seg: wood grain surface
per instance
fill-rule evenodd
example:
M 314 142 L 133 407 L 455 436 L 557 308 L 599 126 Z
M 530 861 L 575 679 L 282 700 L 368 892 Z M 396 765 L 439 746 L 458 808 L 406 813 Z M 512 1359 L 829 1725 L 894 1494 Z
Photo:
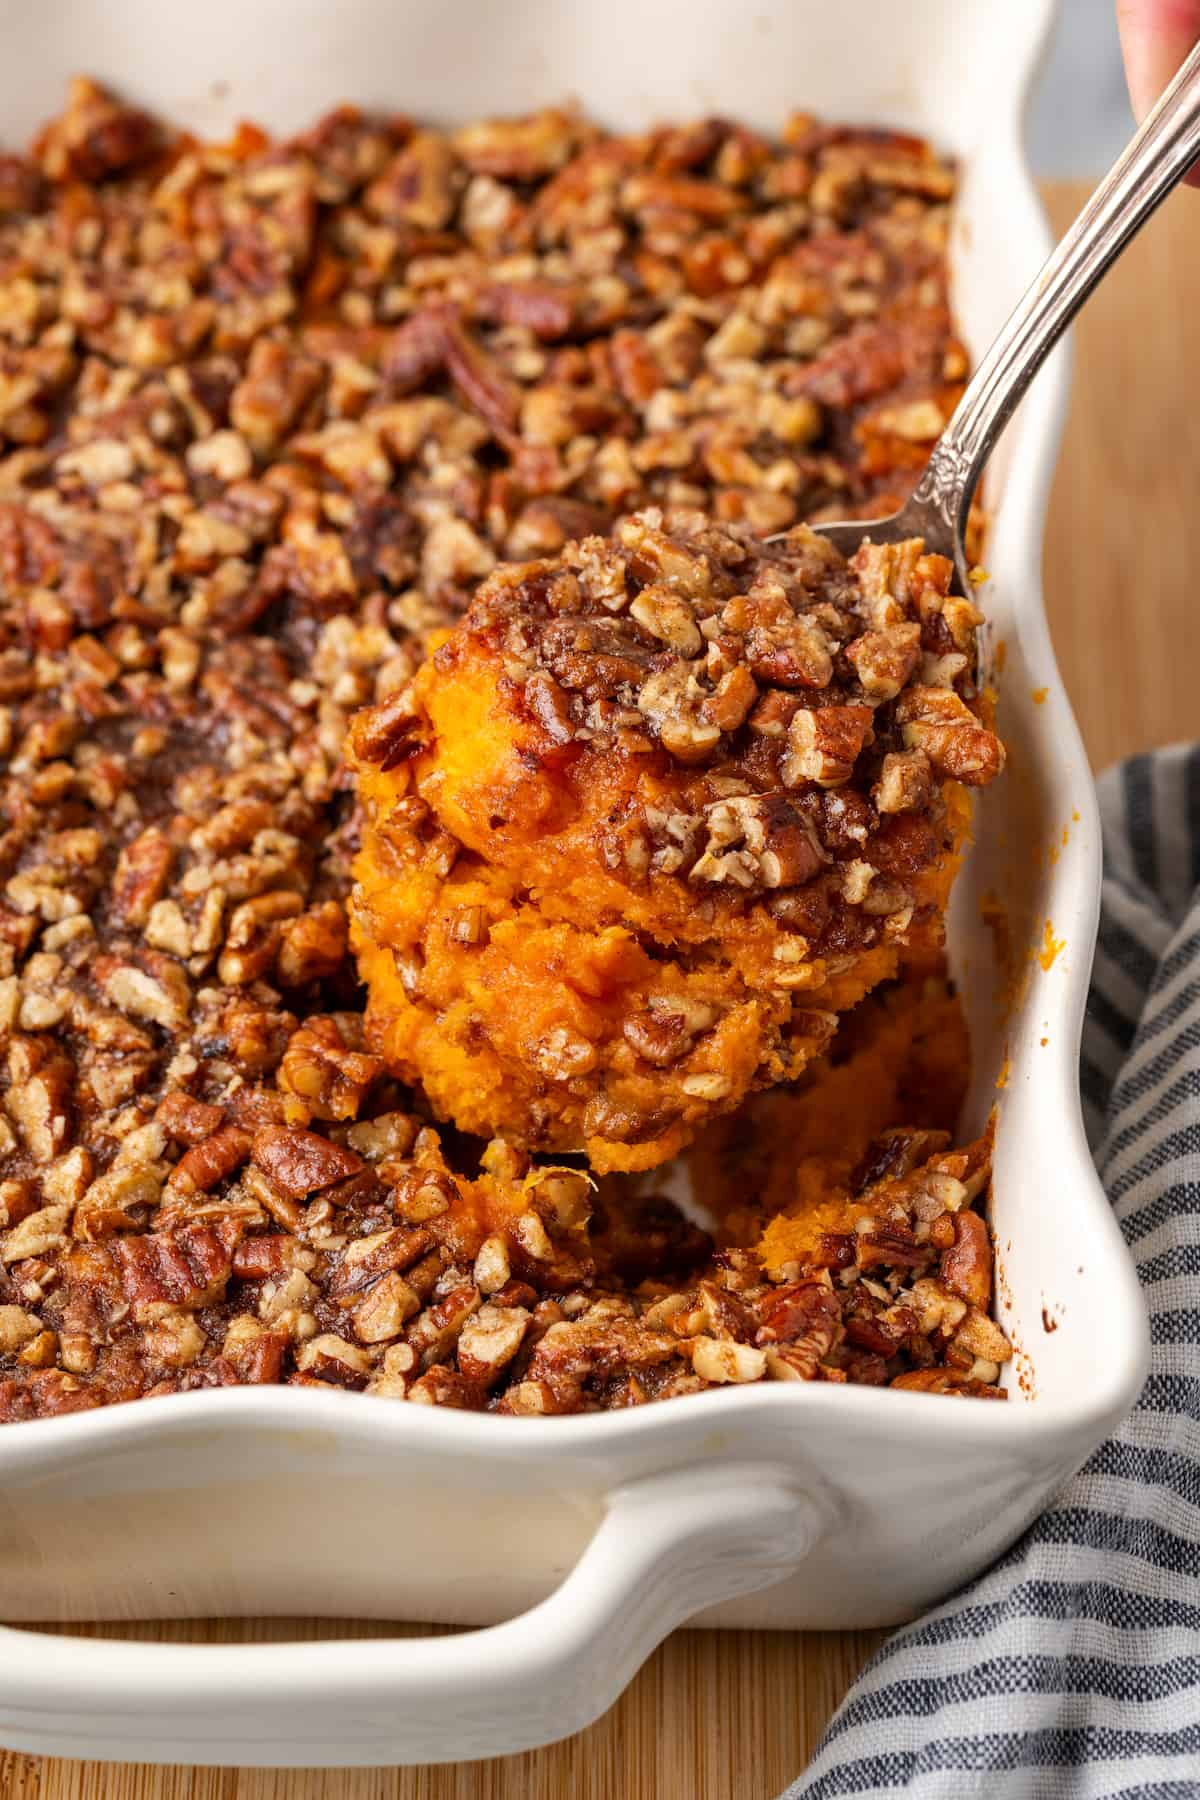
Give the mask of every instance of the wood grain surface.
M 1200 673 L 1200 603 L 1190 562 L 1200 465 L 1200 194 L 1175 196 L 1110 277 L 1077 329 L 1074 401 L 1051 511 L 1046 560 L 1047 606 L 1062 667 L 1095 767 L 1129 751 L 1200 733 L 1195 691 Z M 563 1800 L 768 1800 L 802 1770 L 828 1719 L 882 1633 L 791 1634 L 682 1632 L 661 1647 L 607 1718 L 569 1742 L 531 1755 L 454 1768 L 294 1772 L 141 1768 L 34 1759 L 0 1751 L 1 1800 Z M 103 1634 L 219 1642 L 386 1634 L 388 1626 L 344 1621 L 239 1621 L 103 1629 Z M 1066 225 L 1087 189 L 1063 184 L 1046 191 L 1055 226 Z

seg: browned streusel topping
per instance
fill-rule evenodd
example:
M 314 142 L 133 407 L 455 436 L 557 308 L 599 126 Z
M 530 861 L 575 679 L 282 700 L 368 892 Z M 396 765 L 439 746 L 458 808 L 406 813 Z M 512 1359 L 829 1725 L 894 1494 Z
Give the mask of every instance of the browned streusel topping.
M 342 110 L 285 146 L 244 129 L 229 147 L 164 146 L 151 122 L 80 83 L 34 159 L 5 158 L 0 194 L 0 327 L 5 341 L 0 431 L 11 449 L 2 484 L 14 500 L 64 498 L 73 535 L 112 546 L 106 566 L 160 617 L 193 602 L 183 628 L 243 632 L 271 609 L 342 615 L 378 591 L 395 627 L 419 628 L 458 608 L 498 558 L 545 555 L 644 503 L 696 506 L 765 534 L 822 512 L 868 517 L 903 497 L 957 396 L 966 365 L 947 310 L 945 245 L 952 172 L 919 140 L 792 119 L 777 145 L 721 120 L 615 139 L 565 112 L 472 127 L 448 136 Z M 58 610 L 85 624 L 70 581 Z
M 952 565 L 914 539 L 898 545 L 864 544 L 850 561 L 805 525 L 763 545 L 740 529 L 711 527 L 704 514 L 650 512 L 620 519 L 612 539 L 590 538 L 566 545 L 561 560 L 503 567 L 482 583 L 463 628 L 501 669 L 499 687 L 541 728 L 547 756 L 564 769 L 576 754 L 639 760 L 662 748 L 682 781 L 695 768 L 712 791 L 702 812 L 664 817 L 660 807 L 621 820 L 623 874 L 636 883 L 660 872 L 747 895 L 808 884 L 823 864 L 845 855 L 848 837 L 860 850 L 888 815 L 927 812 L 945 780 L 984 786 L 1003 766 L 1003 747 L 971 709 L 978 608 L 950 591 Z M 402 695 L 359 725 L 363 760 L 386 770 L 418 752 L 421 720 Z M 432 658 L 452 678 L 460 642 L 454 639 Z
M 364 1050 L 343 905 L 356 831 L 340 757 L 349 716 L 410 679 L 426 629 L 457 613 L 499 558 L 548 554 L 638 503 L 704 505 L 718 518 L 772 531 L 818 511 L 884 510 L 907 490 L 966 367 L 947 314 L 944 252 L 950 173 L 921 143 L 794 120 L 777 146 L 721 122 L 615 140 L 566 113 L 439 134 L 342 110 L 287 145 L 245 128 L 223 148 L 173 141 L 147 116 L 80 82 L 30 157 L 0 157 L 0 751 L 5 759 L 0 870 L 0 1418 L 49 1413 L 206 1381 L 401 1379 L 451 1330 L 466 1273 L 455 1248 L 390 1237 L 353 1278 L 343 1272 L 352 1239 L 428 1229 L 379 1168 L 389 1156 L 438 1159 L 403 1094 Z
M 321 1136 L 173 1095 L 125 1145 L 108 1172 L 72 1198 L 77 1150 L 55 1165 L 48 1204 L 26 1213 L 0 1240 L 12 1300 L 0 1304 L 0 1421 L 44 1416 L 144 1395 L 279 1380 L 528 1416 L 599 1410 L 763 1379 L 849 1381 L 991 1397 L 1011 1348 L 990 1317 L 991 1257 L 985 1223 L 969 1206 L 987 1181 L 989 1140 L 949 1155 L 938 1152 L 944 1133 L 889 1132 L 865 1161 L 855 1232 L 823 1235 L 808 1256 L 769 1281 L 752 1252 L 718 1252 L 665 1201 L 623 1203 L 614 1218 L 593 1217 L 589 1178 L 573 1169 L 531 1168 L 526 1157 L 498 1141 L 486 1150 L 478 1179 L 453 1176 L 432 1131 L 398 1111 Z M 136 1230 L 137 1211 L 149 1207 L 168 1139 L 191 1146 L 170 1174 L 149 1230 Z M 218 1198 L 211 1192 L 236 1169 L 240 1178 Z

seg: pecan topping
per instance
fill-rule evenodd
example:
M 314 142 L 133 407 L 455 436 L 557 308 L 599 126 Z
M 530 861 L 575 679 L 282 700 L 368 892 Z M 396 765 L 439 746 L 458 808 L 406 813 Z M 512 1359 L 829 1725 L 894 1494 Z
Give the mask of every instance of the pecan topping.
M 910 138 L 797 124 L 776 144 L 720 119 L 617 138 L 559 110 L 447 132 L 341 109 L 288 143 L 243 129 L 231 147 L 175 139 L 139 110 L 80 80 L 29 155 L 0 158 L 0 221 L 7 249 L 0 419 L 0 745 L 5 851 L 0 886 L 0 1419 L 50 1416 L 131 1396 L 245 1382 L 327 1383 L 415 1401 L 543 1414 L 696 1391 L 710 1338 L 714 1369 L 810 1378 L 872 1380 L 923 1374 L 930 1356 L 955 1392 L 990 1390 L 1002 1353 L 961 1265 L 982 1163 L 941 1159 L 866 1233 L 827 1231 L 822 1265 L 848 1276 L 845 1332 L 814 1363 L 799 1337 L 757 1344 L 759 1288 L 811 1284 L 812 1272 L 768 1282 L 664 1210 L 628 1230 L 581 1176 L 494 1155 L 474 1179 L 450 1172 L 420 1107 L 396 1081 L 398 1037 L 363 1019 L 345 918 L 353 863 L 378 825 L 385 895 L 404 915 L 386 966 L 481 1097 L 522 1079 L 509 1121 L 536 1147 L 596 1138 L 596 1159 L 653 1164 L 753 1086 L 798 1076 L 833 1028 L 822 984 L 844 1000 L 937 939 L 941 869 L 959 839 L 947 785 L 999 767 L 973 694 L 976 610 L 922 546 L 866 547 L 844 567 L 798 521 L 885 512 L 911 488 L 918 454 L 966 373 L 947 310 L 943 243 L 951 171 Z M 462 620 L 494 660 L 459 721 L 484 720 L 499 761 L 467 769 L 480 807 L 465 841 L 424 784 L 443 729 L 413 688 L 428 651 Z M 862 706 L 873 718 L 843 786 L 784 778 L 796 716 Z M 355 714 L 353 750 L 388 820 L 353 807 L 343 755 Z M 471 1058 L 520 1051 L 479 1083 Z M 499 832 L 521 847 L 502 868 L 486 849 Z

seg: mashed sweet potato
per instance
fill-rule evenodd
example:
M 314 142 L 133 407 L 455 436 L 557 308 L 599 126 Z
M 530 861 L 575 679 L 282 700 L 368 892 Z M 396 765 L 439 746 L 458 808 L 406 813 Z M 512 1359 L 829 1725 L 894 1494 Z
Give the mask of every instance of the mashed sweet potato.
M 352 933 L 368 995 L 368 1038 L 395 1074 L 419 1080 L 437 1112 L 471 1133 L 503 1133 L 533 1150 L 584 1151 L 597 1171 L 652 1168 L 682 1148 L 709 1117 L 734 1108 L 749 1091 L 792 1079 L 829 1043 L 839 1016 L 895 971 L 901 954 L 933 950 L 970 815 L 965 787 L 989 781 L 1003 764 L 1000 742 L 972 708 L 974 605 L 949 593 L 951 565 L 920 545 L 864 546 L 849 563 L 803 526 L 769 545 L 691 514 L 628 518 L 612 537 L 569 544 L 559 559 L 497 569 L 409 687 L 358 718 L 350 742 L 367 825 L 357 863 Z

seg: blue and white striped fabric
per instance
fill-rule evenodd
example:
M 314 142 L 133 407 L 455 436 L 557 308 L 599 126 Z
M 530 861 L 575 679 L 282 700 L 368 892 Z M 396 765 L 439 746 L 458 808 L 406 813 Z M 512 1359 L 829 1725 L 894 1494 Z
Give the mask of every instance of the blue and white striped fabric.
M 834 1718 L 810 1768 L 783 1800 L 906 1795 L 939 1800 L 1200 1800 L 1200 747 L 1184 747 L 1133 759 L 1099 783 L 1106 845 L 1103 914 L 1083 1046 L 1082 1085 L 1097 1164 L 1139 1269 L 1151 1312 L 1152 1362 L 1147 1384 L 1131 1416 L 998 1566 L 924 1619 L 896 1634 L 869 1664 Z

